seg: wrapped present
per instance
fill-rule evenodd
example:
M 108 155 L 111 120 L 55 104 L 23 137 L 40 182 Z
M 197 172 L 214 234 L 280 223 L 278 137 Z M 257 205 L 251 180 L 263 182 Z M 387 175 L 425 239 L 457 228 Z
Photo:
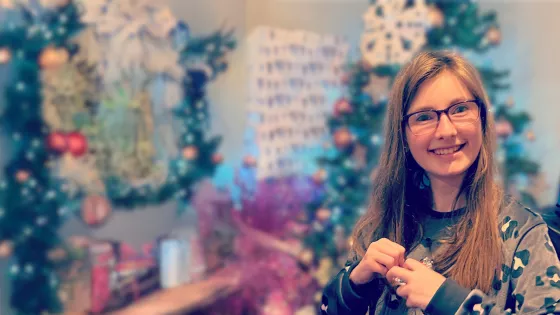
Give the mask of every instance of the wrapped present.
M 92 264 L 91 271 L 92 274 L 91 279 L 91 312 L 97 314 L 115 310 L 126 306 L 146 295 L 160 288 L 159 283 L 159 269 L 157 264 L 155 243 L 145 244 L 139 252 L 135 250 L 130 246 L 124 243 L 106 241 L 104 242 L 97 242 L 90 245 L 90 255 Z
M 56 271 L 60 281 L 58 292 L 59 297 L 62 303 L 66 314 L 85 314 L 91 309 L 91 290 L 90 286 L 91 278 L 91 271 L 89 258 L 89 254 L 87 248 L 67 248 L 53 251 L 51 256 L 56 265 Z

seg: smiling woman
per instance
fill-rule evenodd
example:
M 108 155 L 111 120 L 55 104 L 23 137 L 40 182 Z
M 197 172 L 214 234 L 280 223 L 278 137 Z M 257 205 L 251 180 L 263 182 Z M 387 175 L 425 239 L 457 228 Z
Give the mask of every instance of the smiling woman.
M 414 314 L 418 310 L 432 314 L 476 314 L 483 309 L 484 313 L 501 314 L 547 314 L 560 312 L 560 289 L 556 283 L 560 273 L 560 263 L 547 233 L 547 226 L 540 216 L 504 195 L 495 180 L 493 155 L 495 138 L 493 120 L 488 107 L 489 102 L 476 69 L 458 54 L 447 52 L 424 52 L 415 57 L 397 76 L 388 107 L 385 145 L 375 177 L 370 207 L 354 228 L 351 256 L 346 266 L 324 290 L 322 310 L 324 314 L 365 314 L 368 309 L 370 314 Z

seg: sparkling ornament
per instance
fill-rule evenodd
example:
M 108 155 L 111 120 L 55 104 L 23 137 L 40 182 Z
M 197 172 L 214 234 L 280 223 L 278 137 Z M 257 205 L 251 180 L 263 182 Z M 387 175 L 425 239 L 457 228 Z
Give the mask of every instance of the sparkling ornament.
M 500 44 L 502 37 L 501 31 L 496 27 L 490 27 L 487 32 L 486 35 L 486 37 L 489 43 L 493 45 L 497 45 Z
M 82 156 L 87 152 L 88 146 L 88 145 L 86 137 L 82 134 L 78 132 L 72 132 L 67 135 L 68 152 L 69 151 L 73 156 L 78 157 Z
M 96 195 L 91 195 L 86 197 L 82 203 L 81 216 L 84 222 L 90 226 L 97 226 L 105 222 L 112 210 L 109 201 L 104 196 Z
M 16 173 L 16 180 L 20 183 L 26 182 L 29 178 L 30 177 L 30 173 L 28 171 L 24 170 L 18 170 Z
M 218 164 L 222 163 L 224 159 L 222 154 L 218 153 L 215 153 L 212 157 L 212 161 L 214 164 Z
M 536 137 L 533 131 L 528 131 L 526 135 L 526 138 L 530 141 L 532 142 L 533 141 L 537 138 Z
M 43 50 L 39 57 L 39 65 L 43 68 L 56 68 L 68 62 L 69 58 L 69 54 L 66 49 L 60 48 L 48 47 Z
M 195 160 L 198 156 L 198 151 L 197 147 L 193 146 L 186 146 L 182 151 L 183 157 L 187 160 Z
M 68 144 L 67 139 L 65 134 L 61 132 L 53 132 L 48 135 L 47 140 L 47 147 L 51 150 L 57 153 L 62 153 L 66 151 L 68 147 Z
M 347 114 L 352 112 L 352 106 L 349 101 L 345 98 L 341 98 L 335 103 L 334 110 L 334 115 L 337 116 Z
M 255 167 L 257 165 L 257 161 L 256 158 L 251 155 L 247 155 L 249 156 L 245 156 L 243 160 L 243 164 L 247 167 Z
M 317 210 L 315 214 L 316 219 L 320 222 L 325 222 L 331 218 L 331 214 L 332 214 L 331 210 L 326 208 L 321 208 Z
M 10 256 L 13 252 L 13 243 L 10 241 L 2 241 L 0 244 L 0 258 L 6 258 Z
M 430 26 L 435 28 L 439 28 L 443 26 L 444 24 L 444 16 L 441 10 L 434 5 L 430 5 L 428 9 L 428 21 Z
M 402 64 L 411 59 L 413 55 L 423 47 L 426 41 L 426 31 L 425 22 L 429 13 L 424 0 L 415 1 L 414 6 L 408 6 L 405 1 L 378 0 L 371 4 L 363 17 L 365 28 L 361 40 L 360 48 L 363 58 L 369 62 L 371 66 L 391 64 Z
M 312 177 L 313 181 L 317 184 L 323 184 L 327 177 L 327 173 L 326 170 L 322 169 L 320 169 L 314 173 Z
M 334 143 L 337 148 L 341 150 L 344 149 L 348 148 L 348 147 L 352 142 L 352 135 L 348 129 L 344 127 L 339 129 L 334 133 Z
M 495 128 L 497 136 L 502 138 L 506 138 L 510 136 L 513 132 L 513 128 L 511 124 L 508 120 L 502 119 L 501 119 L 496 122 Z
M 0 48 L 0 64 L 4 64 L 10 61 L 11 59 L 11 53 L 9 49 L 4 48 Z

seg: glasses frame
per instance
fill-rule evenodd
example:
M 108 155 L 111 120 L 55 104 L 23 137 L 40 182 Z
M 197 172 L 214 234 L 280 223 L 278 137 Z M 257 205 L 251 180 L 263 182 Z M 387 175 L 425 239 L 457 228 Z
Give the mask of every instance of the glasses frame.
M 432 112 L 436 113 L 437 117 L 437 124 L 433 131 L 437 130 L 441 118 L 441 114 L 444 113 L 455 126 L 447 112 L 453 107 L 460 104 L 467 103 L 476 103 L 478 111 L 477 118 L 471 124 L 477 121 L 481 118 L 481 111 L 482 103 L 477 99 L 469 100 L 462 101 L 452 104 L 445 109 L 441 110 L 429 109 L 431 110 L 423 110 L 408 114 L 403 116 L 401 123 L 407 127 L 412 131 L 412 128 L 410 127 L 409 120 L 410 117 L 419 113 Z M 428 134 L 428 132 L 424 133 L 416 134 L 414 135 Z

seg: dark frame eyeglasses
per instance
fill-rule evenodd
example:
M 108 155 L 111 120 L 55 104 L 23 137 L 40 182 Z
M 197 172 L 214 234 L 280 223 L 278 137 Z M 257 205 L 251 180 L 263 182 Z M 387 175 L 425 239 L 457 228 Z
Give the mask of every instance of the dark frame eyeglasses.
M 438 125 L 441 118 L 441 113 L 445 113 L 448 118 L 455 124 L 453 121 L 452 114 L 450 117 L 449 112 L 450 110 L 457 107 L 459 105 L 469 103 L 475 103 L 477 111 L 476 119 L 470 122 L 467 122 L 467 124 L 471 124 L 475 122 L 480 118 L 480 113 L 481 103 L 477 98 L 472 100 L 467 100 L 456 103 L 451 105 L 445 109 L 441 110 L 429 109 L 431 110 L 423 110 L 408 114 L 404 116 L 401 122 L 404 126 L 408 126 L 411 131 L 413 131 L 410 122 L 410 117 L 423 113 L 436 113 L 437 119 L 434 130 Z M 431 131 L 426 131 L 428 132 L 412 133 L 417 134 L 429 133 Z

